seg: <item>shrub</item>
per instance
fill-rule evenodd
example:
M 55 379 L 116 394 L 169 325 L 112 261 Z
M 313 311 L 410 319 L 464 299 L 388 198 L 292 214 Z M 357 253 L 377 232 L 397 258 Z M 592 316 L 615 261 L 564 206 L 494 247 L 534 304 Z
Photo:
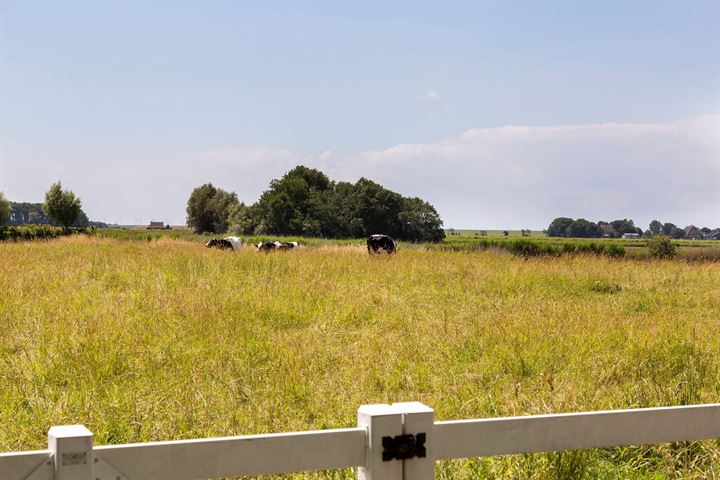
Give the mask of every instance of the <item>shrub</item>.
M 526 257 L 545 255 L 557 255 L 561 253 L 560 250 L 547 243 L 542 243 L 527 239 L 517 239 L 510 242 L 504 242 L 500 247 L 508 250 L 515 255 Z
M 669 237 L 665 236 L 657 236 L 648 240 L 647 245 L 648 251 L 651 257 L 660 259 L 671 258 L 675 257 L 677 253 L 676 250 L 677 246 L 673 244 Z
M 576 245 L 572 243 L 566 243 L 568 242 L 564 243 L 562 249 L 563 253 L 575 253 L 577 250 Z
M 540 246 L 537 242 L 526 240 L 515 240 L 509 244 L 509 249 L 513 254 L 526 257 L 537 256 L 541 254 L 542 250 Z

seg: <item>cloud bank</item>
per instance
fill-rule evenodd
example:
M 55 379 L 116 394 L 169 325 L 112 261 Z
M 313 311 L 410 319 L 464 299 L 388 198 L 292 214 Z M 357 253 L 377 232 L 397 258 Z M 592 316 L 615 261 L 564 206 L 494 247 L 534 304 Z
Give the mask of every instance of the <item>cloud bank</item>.
M 62 168 L 62 177 L 73 178 L 72 187 L 80 195 L 91 218 L 130 223 L 152 219 L 183 223 L 186 200 L 193 187 L 209 181 L 220 187 L 237 192 L 242 201 L 253 203 L 272 180 L 300 163 L 323 170 L 333 179 L 354 181 L 363 175 L 403 194 L 425 198 L 436 207 L 449 228 L 545 228 L 555 216 L 583 217 L 594 220 L 632 217 L 644 229 L 653 218 L 680 224 L 720 226 L 720 115 L 708 115 L 672 123 L 617 123 L 549 126 L 509 126 L 468 130 L 459 136 L 432 143 L 406 144 L 350 155 L 337 155 L 330 151 L 307 155 L 271 146 L 213 149 L 178 157 L 144 162 L 107 162 L 94 168 Z M 10 161 L 7 173 L 11 184 L 27 175 L 38 181 L 37 175 Z M 57 172 L 49 172 L 48 185 L 57 179 Z
M 458 137 L 431 144 L 398 145 L 384 150 L 362 153 L 342 166 L 347 179 L 373 172 L 374 178 L 406 194 L 420 193 L 438 208 L 447 224 L 459 227 L 544 227 L 556 216 L 584 217 L 593 220 L 631 217 L 644 227 L 653 217 L 681 223 L 720 224 L 720 116 L 710 115 L 685 121 L 667 124 L 625 124 L 619 123 L 538 127 L 518 126 L 469 130 Z

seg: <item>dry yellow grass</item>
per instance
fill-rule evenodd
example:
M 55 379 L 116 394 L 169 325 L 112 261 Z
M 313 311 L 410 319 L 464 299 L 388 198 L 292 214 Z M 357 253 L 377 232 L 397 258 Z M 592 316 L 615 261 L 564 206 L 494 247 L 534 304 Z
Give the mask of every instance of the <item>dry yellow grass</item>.
M 435 408 L 438 420 L 712 402 L 720 400 L 720 263 L 618 260 L 595 256 L 519 259 L 497 252 L 464 253 L 406 250 L 393 257 L 370 258 L 363 250 L 350 247 L 307 248 L 295 253 L 260 254 L 250 249 L 235 253 L 207 250 L 200 243 L 162 239 L 144 243 L 77 237 L 44 242 L 0 245 L 0 451 L 44 448 L 47 428 L 57 424 L 84 423 L 102 444 L 353 426 L 359 404 L 419 400 Z M 681 477 L 714 478 L 720 473 L 720 443 L 701 443 L 438 463 L 439 478 L 648 478 Z M 326 478 L 351 478 L 348 471 L 323 474 Z

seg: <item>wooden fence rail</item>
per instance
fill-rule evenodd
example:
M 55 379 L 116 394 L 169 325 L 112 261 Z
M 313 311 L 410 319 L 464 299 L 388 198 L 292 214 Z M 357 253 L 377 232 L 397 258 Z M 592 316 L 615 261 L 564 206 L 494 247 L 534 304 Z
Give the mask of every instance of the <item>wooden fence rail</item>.
M 357 467 L 359 480 L 433 480 L 436 460 L 669 442 L 714 439 L 720 439 L 720 404 L 608 411 L 435 422 L 433 409 L 417 402 L 386 405 L 363 405 L 358 411 L 358 427 L 342 429 L 118 445 L 94 446 L 92 433 L 82 425 L 51 427 L 48 433 L 48 450 L 0 454 L 0 480 L 188 480 Z

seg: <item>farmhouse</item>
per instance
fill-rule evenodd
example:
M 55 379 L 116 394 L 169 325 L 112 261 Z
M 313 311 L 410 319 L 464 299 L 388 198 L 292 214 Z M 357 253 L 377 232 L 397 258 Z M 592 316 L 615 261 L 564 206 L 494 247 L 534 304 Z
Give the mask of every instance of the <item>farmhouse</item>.
M 636 233 L 626 233 L 622 235 L 622 238 L 629 239 L 636 239 L 640 238 L 640 234 Z
M 703 238 L 703 234 L 698 228 L 693 225 L 691 225 L 684 228 L 684 238 L 686 239 L 697 240 L 702 240 Z
M 155 229 L 159 230 L 164 229 L 170 229 L 172 228 L 168 225 L 164 225 L 164 222 L 160 221 L 161 222 L 151 221 L 149 227 L 148 225 L 147 229 L 155 230 Z

